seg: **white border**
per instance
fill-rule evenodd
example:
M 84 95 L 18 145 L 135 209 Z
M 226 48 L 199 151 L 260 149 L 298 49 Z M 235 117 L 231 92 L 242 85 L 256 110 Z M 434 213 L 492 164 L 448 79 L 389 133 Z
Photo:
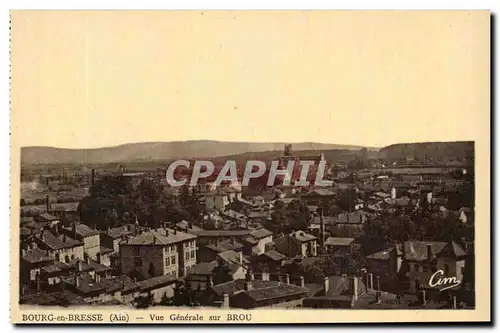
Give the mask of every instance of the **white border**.
M 9 0 L 2 3 L 0 43 L 1 48 L 0 57 L 2 66 L 0 66 L 1 102 L 2 108 L 0 115 L 0 137 L 1 143 L 0 174 L 4 175 L 0 180 L 0 206 L 4 228 L 1 233 L 0 252 L 3 265 L 0 284 L 2 299 L 0 315 L 1 322 L 10 331 L 14 330 L 9 319 L 9 271 L 6 266 L 9 261 L 9 233 L 7 227 L 10 223 L 9 210 L 10 197 L 9 188 L 10 183 L 7 177 L 10 173 L 9 102 L 9 9 L 124 9 L 128 10 L 137 9 L 233 9 L 237 10 L 280 9 L 284 10 L 301 9 L 373 10 L 392 9 L 430 9 L 437 10 L 484 9 L 490 10 L 494 13 L 499 13 L 500 1 L 488 0 L 462 1 L 417 0 L 405 1 L 372 1 L 368 0 L 332 1 L 311 0 L 303 1 L 292 0 L 282 1 L 261 0 L 217 1 L 187 0 L 176 2 L 144 0 L 134 2 L 130 1 L 90 0 L 73 1 L 63 0 L 55 1 L 27 0 L 15 1 Z M 92 326 L 92 330 L 96 332 L 104 331 L 107 327 L 98 327 Z M 54 327 L 36 327 L 37 330 L 48 331 Z M 208 326 L 204 326 L 205 330 L 215 331 L 221 329 Z M 492 93 L 497 97 L 499 88 L 497 84 Z M 493 207 L 500 207 L 499 200 L 497 196 Z M 498 46 L 498 35 L 494 35 L 495 43 Z M 496 294 L 492 298 L 493 302 L 500 297 Z M 273 330 L 280 328 L 271 326 L 266 329 Z M 497 221 L 497 212 L 495 208 L 494 221 Z M 171 330 L 177 330 L 182 328 L 167 327 Z M 380 331 L 385 330 L 386 327 L 375 328 Z M 135 331 L 139 331 L 141 327 L 131 328 Z M 497 225 L 495 237 L 499 233 Z M 238 331 L 245 327 L 237 326 Z M 292 330 L 291 326 L 282 329 Z M 249 330 L 257 327 L 248 326 Z M 494 258 L 498 258 L 497 250 Z M 71 328 L 63 327 L 64 331 Z M 298 327 L 301 331 L 306 328 Z M 497 267 L 494 261 L 493 268 Z M 331 326 L 323 329 L 331 329 Z M 357 328 L 360 332 L 363 328 Z M 495 149 L 499 146 L 494 145 Z M 341 327 L 332 327 L 337 329 Z

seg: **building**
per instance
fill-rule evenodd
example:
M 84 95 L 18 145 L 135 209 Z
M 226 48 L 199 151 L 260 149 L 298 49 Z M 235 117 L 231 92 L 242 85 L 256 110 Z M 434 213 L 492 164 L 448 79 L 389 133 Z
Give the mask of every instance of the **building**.
M 351 252 L 354 248 L 354 238 L 346 238 L 332 237 L 328 237 L 326 241 L 325 242 L 325 246 L 329 253 L 343 254 L 347 254 Z
M 365 257 L 366 266 L 367 272 L 379 277 L 381 291 L 397 293 L 400 293 L 399 280 L 399 275 L 402 264 L 402 254 L 401 247 L 397 246 L 394 246 L 372 254 Z
M 97 255 L 101 252 L 100 243 L 100 235 L 99 231 L 93 229 L 84 224 L 78 224 L 74 222 L 71 228 L 61 228 L 62 233 L 79 241 L 83 242 L 84 246 L 84 253 L 93 259 L 97 259 Z
M 120 244 L 121 270 L 123 274 L 130 276 L 136 276 L 140 280 L 163 275 L 169 275 L 175 277 L 184 276 L 188 271 L 188 269 L 196 264 L 196 236 L 194 235 L 166 228 L 160 228 L 140 232 L 136 235 L 130 238 L 125 238 Z
M 54 256 L 57 261 L 66 262 L 67 264 L 70 260 L 77 259 L 84 259 L 84 243 L 80 241 L 63 234 L 61 234 L 47 230 L 43 230 L 32 238 L 30 248 L 36 247 L 48 251 L 49 255 Z
M 306 295 L 307 291 L 304 287 L 277 281 L 261 280 L 256 280 L 248 273 L 245 279 L 239 279 L 214 286 L 208 289 L 204 294 L 204 303 L 208 305 L 227 308 L 251 309 L 256 308 L 296 308 L 301 306 L 302 300 Z
M 271 249 L 273 245 L 273 233 L 266 229 L 262 228 L 257 230 L 251 231 L 248 236 L 243 239 L 244 247 L 244 251 L 243 249 L 244 254 L 248 256 L 259 255 Z
M 296 231 L 289 234 L 279 238 L 275 240 L 275 250 L 289 257 L 312 257 L 317 256 L 318 252 L 318 238 L 303 231 Z
M 20 271 L 20 280 L 25 283 L 35 283 L 39 277 L 40 271 L 44 266 L 49 266 L 54 264 L 55 260 L 54 256 L 49 254 L 49 251 L 38 248 L 33 248 L 28 250 L 24 249 L 21 250 Z
M 229 241 L 235 241 L 239 242 L 243 238 L 249 235 L 251 231 L 249 230 L 208 230 L 196 229 L 188 229 L 189 233 L 197 236 L 197 242 L 200 246 L 203 245 L 212 245 L 219 246 L 223 243 Z
M 439 271 L 442 271 L 441 277 L 454 278 L 458 281 L 462 281 L 465 267 L 465 261 L 467 257 L 466 251 L 459 245 L 453 241 L 445 242 L 408 241 L 404 243 L 402 256 L 402 270 L 404 273 L 404 289 L 411 293 L 416 293 L 423 288 L 433 289 L 429 282 L 432 275 Z

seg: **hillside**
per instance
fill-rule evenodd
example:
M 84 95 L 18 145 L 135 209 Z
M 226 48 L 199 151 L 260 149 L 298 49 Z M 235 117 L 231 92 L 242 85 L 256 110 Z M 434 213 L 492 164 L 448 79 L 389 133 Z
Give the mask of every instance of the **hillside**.
M 183 158 L 210 158 L 255 152 L 274 151 L 282 151 L 285 144 L 280 142 L 270 143 L 228 142 L 202 140 L 198 141 L 166 142 L 136 143 L 126 144 L 114 147 L 90 149 L 68 149 L 48 147 L 23 147 L 21 151 L 21 165 L 46 164 L 94 164 L 128 162 L 147 162 Z M 337 149 L 350 150 L 360 150 L 360 146 L 314 143 L 293 143 L 293 151 L 300 151 L 305 150 L 320 151 Z
M 474 158 L 474 142 L 468 141 L 462 141 L 458 142 L 437 142 L 415 143 L 394 144 L 383 148 L 380 151 L 380 157 L 390 160 L 396 160 L 406 158 L 412 158 L 417 160 L 448 161 L 472 161 Z

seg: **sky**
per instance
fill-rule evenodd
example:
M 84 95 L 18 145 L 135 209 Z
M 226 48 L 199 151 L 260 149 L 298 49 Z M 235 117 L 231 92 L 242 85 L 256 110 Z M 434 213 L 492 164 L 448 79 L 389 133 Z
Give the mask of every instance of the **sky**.
M 95 148 L 134 142 L 196 140 L 200 139 L 260 142 L 320 142 L 378 147 L 403 142 L 477 140 L 489 115 L 489 12 L 258 12 L 76 11 L 16 11 L 11 13 L 11 127 L 20 146 L 50 146 L 70 148 Z

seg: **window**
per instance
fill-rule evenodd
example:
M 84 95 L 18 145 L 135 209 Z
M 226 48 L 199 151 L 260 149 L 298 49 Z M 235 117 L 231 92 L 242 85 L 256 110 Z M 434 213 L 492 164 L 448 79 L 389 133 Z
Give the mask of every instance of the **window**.
M 191 259 L 194 259 L 195 257 L 195 252 L 193 249 L 191 252 Z
M 138 257 L 134 258 L 134 266 L 137 267 L 141 267 L 142 265 L 142 258 Z
M 170 264 L 170 257 L 166 257 L 165 260 L 165 266 L 170 266 L 171 262 Z
M 171 257 L 171 264 L 174 265 L 176 264 L 176 256 L 175 255 Z
M 140 252 L 139 247 L 132 247 L 132 255 L 137 256 L 141 255 L 140 254 Z
M 189 260 L 190 258 L 189 254 L 190 256 L 190 252 L 188 251 L 189 252 L 185 252 L 185 260 Z

